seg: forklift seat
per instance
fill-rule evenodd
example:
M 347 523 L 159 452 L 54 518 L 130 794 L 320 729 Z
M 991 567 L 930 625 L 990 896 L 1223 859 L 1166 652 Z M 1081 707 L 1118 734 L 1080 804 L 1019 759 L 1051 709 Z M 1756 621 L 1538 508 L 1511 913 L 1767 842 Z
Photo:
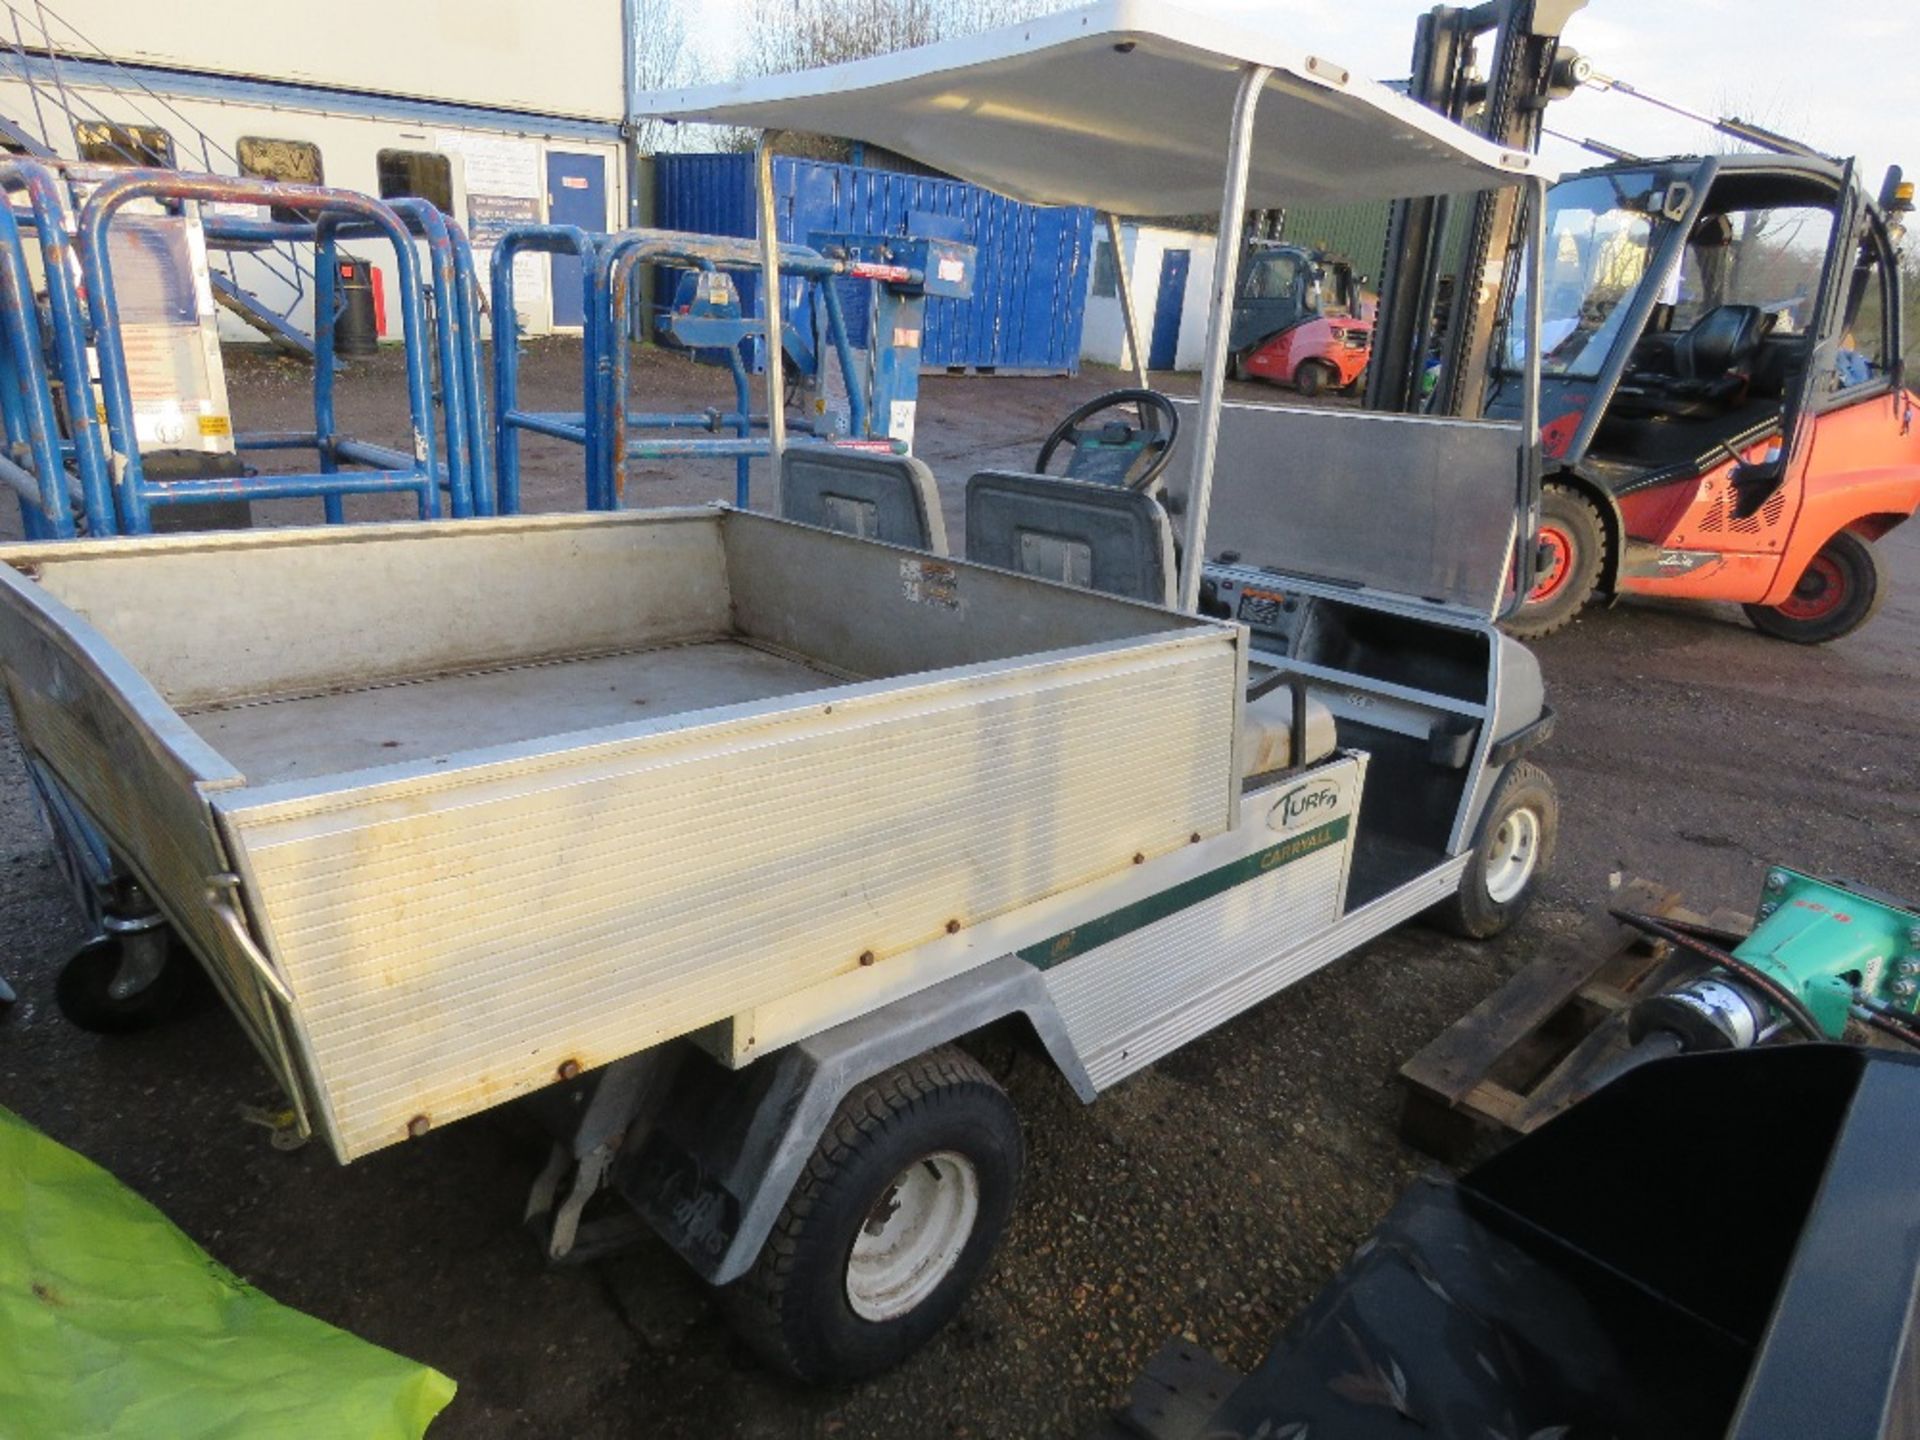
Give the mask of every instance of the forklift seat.
M 944 522 L 934 476 L 922 461 L 905 455 L 878 455 L 821 445 L 794 445 L 783 452 L 780 479 L 779 509 L 781 516 L 815 526 L 940 555 L 948 553 Z
M 972 475 L 965 490 L 966 558 L 983 564 L 1166 607 L 1175 605 L 1175 563 L 1171 523 L 1161 503 L 1146 493 L 1090 481 L 1028 473 L 987 471 Z
M 1616 393 L 1615 410 L 1624 415 L 1660 415 L 1682 419 L 1702 418 L 1724 413 L 1746 397 L 1754 364 L 1769 326 L 1764 310 L 1754 305 L 1721 305 L 1709 311 L 1675 339 L 1660 358 L 1668 368 L 1630 372 Z

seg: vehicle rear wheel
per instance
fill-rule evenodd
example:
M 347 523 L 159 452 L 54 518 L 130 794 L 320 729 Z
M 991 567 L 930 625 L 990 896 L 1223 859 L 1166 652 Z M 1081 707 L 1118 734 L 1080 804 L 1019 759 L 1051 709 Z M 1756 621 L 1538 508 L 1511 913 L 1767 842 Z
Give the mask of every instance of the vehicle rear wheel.
M 1773 637 L 1801 644 L 1822 644 L 1850 634 L 1871 620 L 1884 598 L 1887 589 L 1881 559 L 1872 545 L 1852 532 L 1841 531 L 1813 556 L 1791 596 L 1778 606 L 1747 605 L 1743 607 L 1754 628 Z
M 1252 378 L 1246 366 L 1246 362 L 1252 351 L 1250 349 L 1230 353 L 1228 364 L 1229 378 L 1238 381 L 1244 381 Z
M 979 1063 L 954 1047 L 941 1047 L 863 1083 L 846 1095 L 806 1166 L 752 1269 L 726 1292 L 736 1330 L 769 1366 L 791 1378 L 814 1383 L 849 1382 L 892 1368 L 926 1342 L 955 1314 L 979 1278 L 1010 1217 L 1024 1160 L 1024 1139 L 1011 1100 Z
M 157 1026 L 173 1015 L 188 994 L 193 976 L 192 962 L 182 953 L 170 930 L 164 927 L 128 935 L 101 935 L 83 943 L 63 965 L 56 980 L 55 1001 L 63 1016 L 73 1025 L 97 1034 L 129 1034 Z
M 1507 631 L 1521 638 L 1538 638 L 1555 632 L 1569 624 L 1595 593 L 1606 552 L 1606 532 L 1599 512 L 1589 500 L 1567 486 L 1550 484 L 1543 488 L 1538 539 L 1547 561 L 1522 607 L 1504 623 Z
M 1303 362 L 1295 372 L 1294 385 L 1301 395 L 1310 398 L 1317 396 L 1330 387 L 1337 379 L 1337 374 L 1332 366 L 1321 360 L 1309 360 Z
M 1468 939 L 1487 939 L 1499 934 L 1520 918 L 1532 901 L 1540 875 L 1550 863 L 1557 843 L 1558 805 L 1556 786 L 1546 772 L 1527 761 L 1515 761 L 1502 776 L 1484 812 L 1470 860 L 1455 895 L 1429 912 L 1429 919 L 1442 928 Z

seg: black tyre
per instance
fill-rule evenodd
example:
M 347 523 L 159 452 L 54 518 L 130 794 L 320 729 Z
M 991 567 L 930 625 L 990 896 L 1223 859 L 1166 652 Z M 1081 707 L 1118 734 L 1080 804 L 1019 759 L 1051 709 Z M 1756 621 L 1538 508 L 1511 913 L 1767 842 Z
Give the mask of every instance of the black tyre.
M 860 1084 L 844 1099 L 803 1171 L 754 1267 L 725 1292 L 736 1330 L 770 1367 L 796 1380 L 819 1383 L 854 1381 L 891 1368 L 925 1343 L 955 1314 L 984 1270 L 1011 1214 L 1025 1157 L 1017 1113 L 1004 1092 L 975 1060 L 953 1047 L 942 1047 Z
M 63 1016 L 77 1027 L 99 1034 L 130 1034 L 157 1026 L 177 1012 L 190 990 L 194 967 L 167 934 L 153 937 L 155 943 L 168 945 L 167 956 L 152 981 L 132 994 L 116 997 L 111 986 L 121 971 L 125 939 L 102 935 L 83 944 L 63 965 L 56 980 L 55 999 Z
M 1295 372 L 1294 386 L 1302 396 L 1310 398 L 1318 396 L 1330 387 L 1337 378 L 1337 373 L 1325 361 L 1309 360 L 1302 363 Z
M 1509 632 L 1521 638 L 1540 638 L 1568 625 L 1593 596 L 1606 557 L 1606 532 L 1600 513 L 1590 500 L 1563 485 L 1547 484 L 1543 489 L 1538 541 L 1549 557 L 1547 568 L 1539 574 L 1525 604 L 1504 623 Z
M 1471 939 L 1488 939 L 1504 931 L 1522 916 L 1533 899 L 1540 874 L 1550 865 L 1557 841 L 1558 807 L 1557 790 L 1548 774 L 1527 761 L 1515 761 L 1502 776 L 1483 814 L 1469 863 L 1454 896 L 1429 912 L 1429 919 L 1449 932 Z
M 1228 370 L 1229 378 L 1238 381 L 1244 381 L 1251 378 L 1246 366 L 1246 361 L 1251 351 L 1230 352 L 1228 364 Z
M 1887 591 L 1882 563 L 1875 548 L 1853 532 L 1841 531 L 1813 556 L 1790 598 L 1777 607 L 1747 605 L 1743 607 L 1751 623 L 1764 634 L 1800 644 L 1823 644 L 1853 633 L 1874 617 Z

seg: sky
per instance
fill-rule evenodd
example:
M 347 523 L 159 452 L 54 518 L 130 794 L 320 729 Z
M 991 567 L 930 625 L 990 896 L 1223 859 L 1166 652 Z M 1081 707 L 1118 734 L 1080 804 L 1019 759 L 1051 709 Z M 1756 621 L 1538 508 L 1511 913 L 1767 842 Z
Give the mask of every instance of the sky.
M 1866 188 L 1876 194 L 1887 164 L 1901 163 L 1912 178 L 1920 172 L 1920 0 L 1630 0 L 1591 0 L 1568 24 L 1564 41 L 1588 57 L 1596 70 L 1692 110 L 1715 115 L 1735 114 L 1841 156 L 1857 156 Z M 1186 9 L 1227 15 L 1245 26 L 1275 26 L 1301 47 L 1387 81 L 1407 76 L 1415 18 L 1428 7 L 1420 0 L 1178 0 Z M 1583 91 L 1549 110 L 1549 128 L 1649 155 L 1703 152 L 1723 147 L 1715 133 L 1624 95 Z M 724 71 L 742 0 L 685 0 L 695 49 L 708 67 Z M 1542 152 L 1565 170 L 1600 163 L 1599 157 L 1549 137 Z

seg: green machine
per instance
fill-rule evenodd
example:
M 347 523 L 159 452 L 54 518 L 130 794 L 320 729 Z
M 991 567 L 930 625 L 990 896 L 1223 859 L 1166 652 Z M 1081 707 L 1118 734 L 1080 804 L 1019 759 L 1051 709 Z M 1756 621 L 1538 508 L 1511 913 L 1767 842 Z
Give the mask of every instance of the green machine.
M 1616 909 L 1615 917 L 1640 931 L 1708 958 L 1713 967 L 1698 977 L 1639 1002 L 1629 1015 L 1630 1064 L 1685 1051 L 1751 1048 L 1791 1029 L 1811 1040 L 1839 1040 L 1851 1019 L 1913 1046 L 1920 1046 L 1920 908 L 1890 894 L 1850 882 L 1823 880 L 1779 866 L 1768 872 L 1754 930 L 1745 939 L 1678 921 Z

